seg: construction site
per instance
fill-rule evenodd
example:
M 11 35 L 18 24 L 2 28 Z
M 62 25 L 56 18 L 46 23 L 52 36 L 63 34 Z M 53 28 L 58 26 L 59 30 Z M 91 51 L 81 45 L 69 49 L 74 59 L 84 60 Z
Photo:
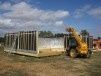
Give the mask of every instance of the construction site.
M 74 36 L 73 37 L 67 36 L 60 37 L 48 38 L 43 38 L 39 37 L 39 32 L 37 31 L 28 31 L 26 32 L 21 32 L 13 33 L 9 33 L 5 35 L 5 47 L 4 51 L 12 53 L 16 53 L 19 54 L 32 56 L 39 57 L 48 56 L 55 55 L 59 55 L 67 51 L 68 49 L 68 51 L 72 49 L 75 49 L 74 47 L 76 46 L 77 47 L 81 47 L 83 43 L 87 44 L 87 49 L 92 50 L 93 48 L 93 37 L 91 36 L 86 37 L 88 36 L 86 36 L 82 37 L 82 40 L 81 38 L 76 32 L 76 31 L 73 31 L 73 34 L 70 34 Z M 74 30 L 74 28 L 70 28 L 68 29 L 72 29 Z M 74 40 L 74 45 L 72 45 L 72 44 Z M 70 47 L 71 49 L 69 49 Z
M 66 35 L 66 34 L 62 37 L 47 37 L 40 37 L 40 32 L 38 31 L 22 31 L 14 33 L 6 33 L 5 36 L 5 43 L 0 48 L 0 60 L 1 58 L 0 64 L 2 65 L 0 68 L 0 75 L 3 76 L 62 76 L 60 75 L 67 76 L 88 76 L 100 76 L 101 72 L 100 71 L 101 69 L 98 67 L 101 67 L 101 65 L 99 64 L 101 61 L 99 58 L 101 56 L 101 52 L 96 52 L 96 51 L 92 53 L 88 53 L 87 49 L 93 51 L 93 37 L 91 36 L 82 36 L 82 37 L 79 35 L 78 34 L 74 28 L 67 28 L 67 31 L 71 31 L 71 33 L 70 35 Z M 79 46 L 84 48 L 82 45 L 86 44 L 87 48 L 86 50 L 80 53 L 75 49 L 75 45 L 77 47 Z M 96 68 L 96 72 L 95 70 Z M 75 44 L 76 43 L 78 44 Z M 74 52 L 75 51 L 77 52 Z M 78 55 L 80 56 L 77 56 Z
M 6 33 L 4 37 L 5 42 L 4 43 L 0 45 L 0 60 L 1 58 L 0 64 L 2 65 L 0 68 L 0 75 L 3 76 L 48 76 L 62 76 L 60 75 L 69 76 L 86 76 L 100 76 L 101 72 L 100 73 L 101 69 L 98 67 L 101 67 L 101 65 L 99 64 L 101 61 L 99 58 L 101 56 L 101 52 L 93 51 L 94 50 L 94 45 L 93 36 L 83 36 L 78 33 L 75 28 L 69 27 L 65 30 L 71 34 L 63 34 L 63 36 L 59 37 L 60 36 L 54 37 L 41 37 L 40 35 L 40 31 L 22 31 L 11 33 Z M 96 50 L 98 50 L 97 48 Z
M 0 76 L 101 76 L 101 28 L 100 23 L 101 25 L 101 1 L 79 0 L 27 0 L 0 0 Z

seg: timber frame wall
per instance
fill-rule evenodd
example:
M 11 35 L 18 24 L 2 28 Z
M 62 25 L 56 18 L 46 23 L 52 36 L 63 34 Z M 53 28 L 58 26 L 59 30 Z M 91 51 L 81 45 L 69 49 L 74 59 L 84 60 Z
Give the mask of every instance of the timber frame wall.
M 3 51 L 12 52 L 10 53 L 15 53 L 19 52 L 19 53 L 23 52 L 27 53 L 38 54 L 39 52 L 37 45 L 38 45 L 38 31 L 29 31 L 25 32 L 21 31 L 23 32 L 11 33 L 9 33 L 5 34 L 5 50 Z

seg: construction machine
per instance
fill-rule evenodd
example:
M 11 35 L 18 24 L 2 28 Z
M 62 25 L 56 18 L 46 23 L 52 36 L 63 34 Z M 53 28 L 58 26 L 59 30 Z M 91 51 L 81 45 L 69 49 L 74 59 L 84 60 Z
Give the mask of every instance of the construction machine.
M 68 53 L 70 57 L 74 58 L 78 56 L 87 57 L 88 59 L 91 55 L 91 51 L 88 47 L 87 43 L 83 41 L 85 40 L 82 39 L 82 36 L 78 34 L 74 28 L 69 27 L 69 28 L 66 29 L 66 31 L 68 31 L 70 33 L 71 37 L 69 40 L 70 44 L 69 42 L 69 46 Z

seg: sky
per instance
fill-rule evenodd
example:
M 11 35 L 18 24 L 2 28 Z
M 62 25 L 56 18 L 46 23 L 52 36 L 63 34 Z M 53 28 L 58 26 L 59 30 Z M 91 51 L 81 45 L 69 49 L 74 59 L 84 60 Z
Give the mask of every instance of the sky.
M 38 30 L 38 31 L 42 30 L 51 31 L 55 33 L 59 33 L 66 32 L 65 29 L 68 27 L 72 27 L 76 29 L 76 30 L 80 32 L 81 30 L 85 30 L 86 29 L 89 33 L 95 37 L 101 36 L 101 0 L 0 0 L 0 36 L 2 36 L 6 33 L 11 32 L 23 31 L 27 31 Z

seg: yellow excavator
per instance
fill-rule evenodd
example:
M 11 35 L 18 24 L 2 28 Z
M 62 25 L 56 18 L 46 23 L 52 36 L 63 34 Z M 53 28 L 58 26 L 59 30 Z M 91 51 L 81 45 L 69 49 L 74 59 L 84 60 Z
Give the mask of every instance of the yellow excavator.
M 91 56 L 91 49 L 90 51 L 86 42 L 83 42 L 85 41 L 81 38 L 83 37 L 79 35 L 74 28 L 69 27 L 69 28 L 66 29 L 66 32 L 67 30 L 74 39 L 74 42 L 73 39 L 69 41 L 71 41 L 71 45 L 70 43 L 68 53 L 70 57 L 75 58 L 78 56 L 80 56 L 88 58 Z

